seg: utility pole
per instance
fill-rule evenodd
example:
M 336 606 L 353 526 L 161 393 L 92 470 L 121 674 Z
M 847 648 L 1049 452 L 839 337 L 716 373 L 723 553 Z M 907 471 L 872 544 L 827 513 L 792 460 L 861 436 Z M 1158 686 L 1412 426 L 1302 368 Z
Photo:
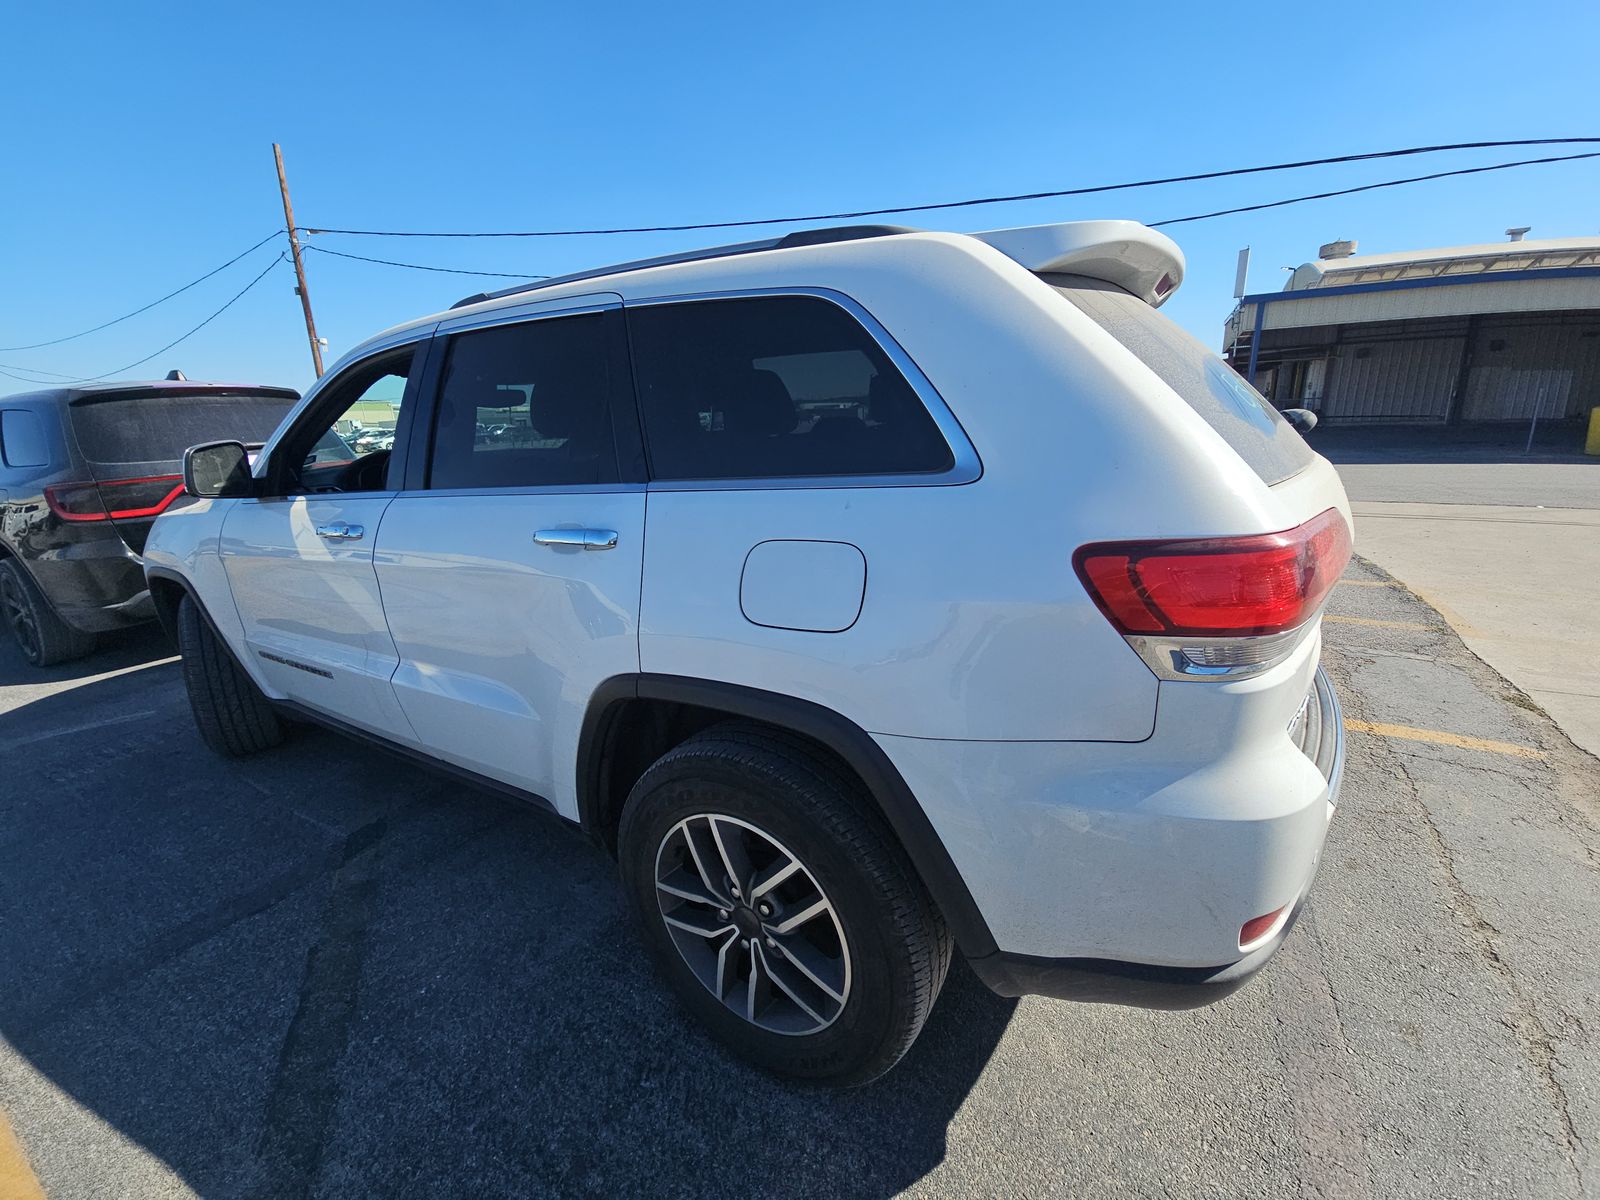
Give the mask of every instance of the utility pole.
M 316 329 L 303 266 L 302 252 L 291 204 L 280 145 L 274 142 L 273 147 L 287 230 L 297 282 L 297 293 L 301 300 L 308 337 L 316 374 L 319 378 L 323 372 L 321 348 Z

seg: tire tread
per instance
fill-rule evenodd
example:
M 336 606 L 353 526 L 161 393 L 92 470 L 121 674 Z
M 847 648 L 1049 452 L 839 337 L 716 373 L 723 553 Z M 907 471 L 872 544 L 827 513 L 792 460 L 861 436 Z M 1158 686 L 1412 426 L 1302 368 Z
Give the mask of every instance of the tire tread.
M 240 757 L 272 748 L 283 740 L 282 724 L 274 709 L 207 623 L 194 600 L 186 595 L 180 603 L 177 622 L 183 674 L 195 719 L 203 740 L 214 752 L 229 757 Z

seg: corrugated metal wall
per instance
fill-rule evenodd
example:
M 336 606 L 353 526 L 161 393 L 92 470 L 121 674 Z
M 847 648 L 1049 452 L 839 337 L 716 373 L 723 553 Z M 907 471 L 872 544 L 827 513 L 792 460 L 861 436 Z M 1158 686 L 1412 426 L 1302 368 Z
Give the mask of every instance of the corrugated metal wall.
M 1320 413 L 1328 420 L 1443 422 L 1447 416 L 1465 341 L 1464 337 L 1432 337 L 1398 341 L 1348 342 L 1338 346 Z
M 1456 421 L 1527 421 L 1537 408 L 1542 419 L 1578 417 L 1600 404 L 1600 312 L 1588 313 L 1418 320 L 1268 332 L 1264 337 L 1259 379 L 1280 406 L 1304 402 L 1329 422 L 1438 424 L 1449 420 L 1463 362 L 1469 364 Z M 1326 360 L 1326 382 L 1320 397 L 1315 395 L 1313 369 L 1296 370 L 1295 363 L 1311 364 Z
M 1541 419 L 1579 416 L 1600 403 L 1600 319 L 1594 325 L 1485 321 L 1476 332 L 1462 415 L 1466 421 L 1528 420 L 1537 409 Z

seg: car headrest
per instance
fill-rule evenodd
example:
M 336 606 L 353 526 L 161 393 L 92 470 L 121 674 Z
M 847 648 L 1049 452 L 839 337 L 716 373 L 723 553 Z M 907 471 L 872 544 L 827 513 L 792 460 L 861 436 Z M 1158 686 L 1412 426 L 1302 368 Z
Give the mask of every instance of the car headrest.
M 786 386 L 777 374 L 768 370 L 753 370 L 735 382 L 737 399 L 724 407 L 724 429 L 729 432 L 767 436 L 789 433 L 795 428 L 798 419 L 795 404 Z
M 907 416 L 911 406 L 918 403 L 914 395 L 904 381 L 899 378 L 878 373 L 870 381 L 867 396 L 868 417 L 873 423 L 892 425 L 897 424 Z

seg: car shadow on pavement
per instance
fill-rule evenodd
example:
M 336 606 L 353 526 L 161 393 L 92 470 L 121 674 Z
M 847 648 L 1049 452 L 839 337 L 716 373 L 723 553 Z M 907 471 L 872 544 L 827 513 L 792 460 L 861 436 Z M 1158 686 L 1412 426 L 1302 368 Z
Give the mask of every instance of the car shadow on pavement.
M 143 625 L 128 629 L 100 635 L 96 651 L 82 658 L 44 668 L 33 667 L 25 660 L 8 630 L 0 632 L 0 689 L 15 686 L 36 686 L 73 681 L 141 665 L 174 655 L 176 651 L 162 630 L 157 625 Z
M 948 1126 L 997 1047 L 1017 1004 L 991 995 L 958 961 L 921 1039 L 895 1071 L 870 1087 L 844 1093 L 782 1082 L 726 1055 L 675 1004 L 634 938 L 611 860 L 561 822 L 318 730 L 300 729 L 283 749 L 236 763 L 207 754 L 190 725 L 174 663 L 136 673 L 148 716 L 119 720 L 131 682 L 126 675 L 32 701 L 14 712 L 32 730 L 107 719 L 100 732 L 35 740 L 0 793 L 0 1032 L 0 1092 L 51 1194 L 143 1194 L 173 1174 L 201 1195 L 894 1195 L 944 1160 Z

